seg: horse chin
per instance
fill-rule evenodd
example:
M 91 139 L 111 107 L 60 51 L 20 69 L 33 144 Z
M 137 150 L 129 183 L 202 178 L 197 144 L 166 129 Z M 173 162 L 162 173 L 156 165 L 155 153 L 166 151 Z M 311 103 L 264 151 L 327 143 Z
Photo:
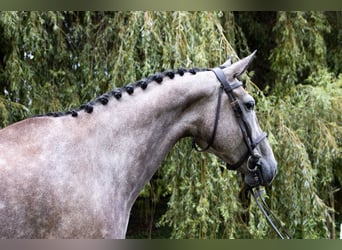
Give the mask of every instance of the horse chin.
M 259 179 L 254 176 L 250 174 L 246 174 L 244 177 L 245 184 L 249 186 L 250 187 L 256 187 L 262 185 Z

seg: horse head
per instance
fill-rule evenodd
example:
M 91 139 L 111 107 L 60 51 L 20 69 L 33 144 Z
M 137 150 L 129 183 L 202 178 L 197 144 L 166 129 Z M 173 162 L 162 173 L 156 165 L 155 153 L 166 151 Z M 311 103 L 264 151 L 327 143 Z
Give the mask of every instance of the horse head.
M 217 102 L 212 101 L 211 108 L 206 112 L 211 114 L 211 118 L 204 118 L 211 121 L 205 127 L 211 128 L 207 133 L 206 139 L 195 137 L 195 142 L 202 147 L 202 151 L 206 150 L 216 155 L 225 161 L 228 169 L 236 170 L 245 175 L 244 180 L 248 186 L 253 187 L 261 185 L 266 186 L 270 185 L 274 178 L 277 172 L 277 163 L 275 159 L 270 145 L 266 137 L 266 133 L 263 132 L 259 125 L 255 110 L 255 100 L 243 87 L 243 85 L 238 78 L 245 72 L 256 52 L 232 64 L 228 61 L 220 67 L 212 70 L 216 74 L 216 78 L 218 93 Z M 215 108 L 215 120 L 212 113 Z

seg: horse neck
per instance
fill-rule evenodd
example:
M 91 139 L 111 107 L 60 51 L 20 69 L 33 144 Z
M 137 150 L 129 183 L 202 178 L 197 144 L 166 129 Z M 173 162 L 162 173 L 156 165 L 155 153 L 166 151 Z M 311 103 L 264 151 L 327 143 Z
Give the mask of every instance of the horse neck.
M 101 133 L 106 139 L 102 146 L 97 148 L 103 156 L 103 150 L 108 152 L 109 158 L 113 165 L 115 175 L 125 180 L 125 184 L 117 187 L 129 196 L 132 204 L 143 187 L 153 175 L 175 143 L 180 139 L 187 136 L 198 134 L 200 125 L 205 119 L 206 110 L 211 107 L 210 103 L 215 103 L 213 92 L 217 89 L 217 85 L 212 81 L 208 81 L 212 77 L 209 72 L 200 72 L 195 75 L 187 73 L 183 76 L 176 75 L 174 79 L 164 79 L 161 84 L 153 82 L 144 90 L 137 87 L 132 95 L 125 93 L 119 101 L 113 99 L 106 106 L 96 105 L 92 114 L 82 114 L 88 117 L 93 116 L 97 122 L 100 132 L 93 134 L 97 136 Z

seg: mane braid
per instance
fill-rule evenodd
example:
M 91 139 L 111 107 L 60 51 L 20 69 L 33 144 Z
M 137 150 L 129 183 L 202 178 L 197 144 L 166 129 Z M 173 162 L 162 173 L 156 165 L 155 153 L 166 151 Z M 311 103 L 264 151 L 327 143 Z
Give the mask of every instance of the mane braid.
M 144 90 L 147 88 L 149 83 L 154 82 L 161 84 L 164 78 L 167 77 L 170 79 L 174 79 L 175 75 L 177 74 L 183 77 L 185 73 L 190 73 L 194 75 L 198 72 L 209 71 L 211 70 L 207 68 L 192 68 L 190 69 L 180 68 L 176 70 L 168 70 L 164 72 L 160 73 L 156 73 L 152 75 L 137 81 L 134 83 L 130 83 L 120 88 L 117 88 L 106 93 L 98 97 L 94 100 L 87 103 L 83 104 L 78 108 L 64 112 L 51 112 L 44 114 L 35 115 L 32 117 L 41 117 L 45 116 L 54 117 L 59 117 L 69 115 L 73 117 L 78 117 L 78 112 L 83 110 L 89 114 L 93 112 L 95 104 L 99 103 L 103 105 L 107 105 L 111 97 L 113 97 L 118 100 L 121 99 L 123 92 L 127 92 L 131 96 L 134 92 L 135 88 L 139 87 Z

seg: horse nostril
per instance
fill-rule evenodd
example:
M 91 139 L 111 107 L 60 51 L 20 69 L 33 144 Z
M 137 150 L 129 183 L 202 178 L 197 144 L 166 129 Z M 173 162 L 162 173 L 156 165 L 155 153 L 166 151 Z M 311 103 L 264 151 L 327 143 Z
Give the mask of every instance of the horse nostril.
M 254 152 L 256 153 L 253 153 L 252 157 L 258 159 L 258 161 L 261 157 L 261 156 L 258 152 Z
M 274 176 L 276 176 L 278 172 L 277 167 L 275 167 L 273 171 L 274 172 Z

